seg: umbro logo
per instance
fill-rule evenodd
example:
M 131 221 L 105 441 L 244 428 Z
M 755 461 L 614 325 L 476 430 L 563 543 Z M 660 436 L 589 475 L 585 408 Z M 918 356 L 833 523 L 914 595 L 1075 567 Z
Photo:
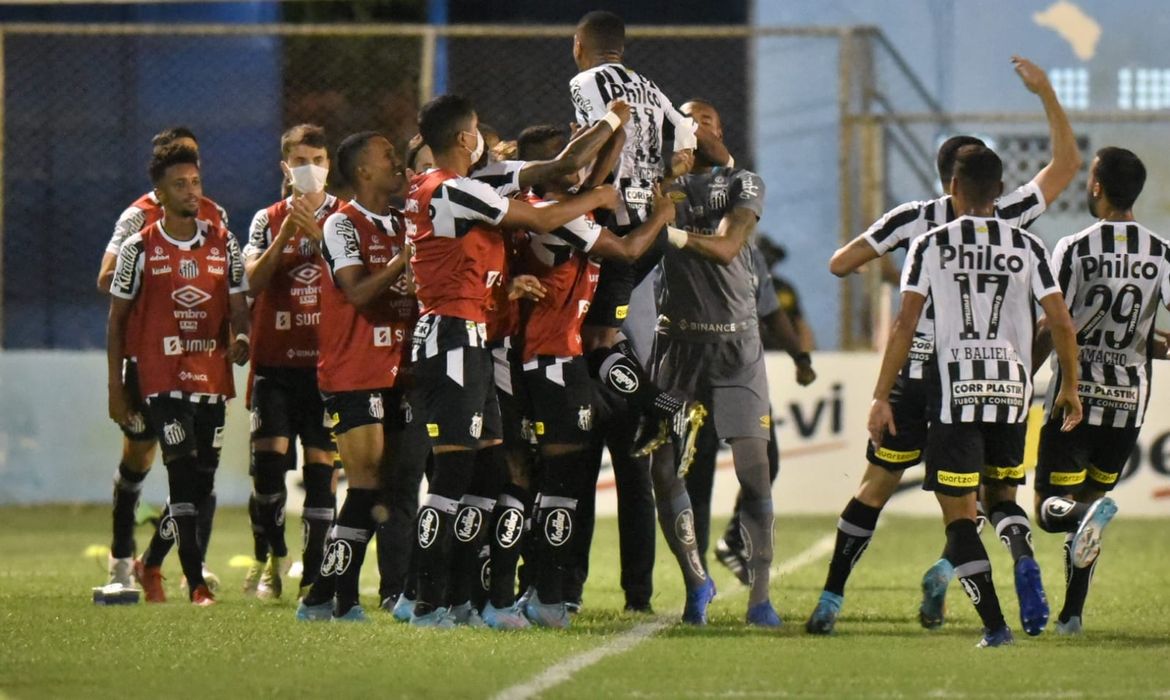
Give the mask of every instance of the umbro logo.
M 191 308 L 202 304 L 211 299 L 212 295 L 203 290 L 191 285 L 187 285 L 172 292 L 171 296 L 174 301 L 185 308 Z
M 310 263 L 305 263 L 289 271 L 289 276 L 295 281 L 303 285 L 308 286 L 315 284 L 320 279 L 321 275 L 320 269 L 316 264 Z

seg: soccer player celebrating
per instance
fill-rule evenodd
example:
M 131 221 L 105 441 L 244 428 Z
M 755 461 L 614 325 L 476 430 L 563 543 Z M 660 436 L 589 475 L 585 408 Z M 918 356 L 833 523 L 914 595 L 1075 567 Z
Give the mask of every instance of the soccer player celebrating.
M 169 517 L 162 527 L 174 527 L 168 538 L 178 541 L 180 559 L 192 602 L 205 606 L 216 602 L 203 577 L 203 553 L 197 523 L 199 509 L 212 491 L 222 443 L 226 401 L 235 395 L 230 362 L 247 362 L 249 320 L 242 258 L 235 237 L 225 228 L 196 219 L 202 191 L 196 150 L 175 143 L 155 151 L 149 168 L 156 196 L 163 207 L 163 218 L 123 242 L 113 282 L 107 334 L 109 413 L 114 422 L 125 426 L 131 419 L 132 406 L 122 372 L 128 323 L 135 323 L 136 355 L 139 365 L 139 394 L 146 403 L 148 419 L 161 439 L 170 488 Z M 156 567 L 149 577 L 142 575 L 144 587 L 161 589 L 161 578 Z
M 884 437 L 880 450 L 875 443 L 867 446 L 867 466 L 858 490 L 843 510 L 838 523 L 837 537 L 823 592 L 805 627 L 808 633 L 831 634 L 844 601 L 844 590 L 848 577 L 872 538 L 881 510 L 895 492 L 906 469 L 921 461 L 930 417 L 929 405 L 939 390 L 933 383 L 935 357 L 932 312 L 929 302 L 919 324 L 908 362 L 899 376 L 890 398 L 898 432 Z M 1070 124 L 1044 71 L 1025 59 L 1013 57 L 1014 68 L 1026 87 L 1041 98 L 1048 119 L 1053 158 L 1029 183 L 997 199 L 996 215 L 1016 227 L 1027 228 L 1071 182 L 1082 162 Z M 828 266 L 835 275 L 844 276 L 873 260 L 903 246 L 927 230 L 956 219 L 956 212 L 950 190 L 956 152 L 965 145 L 983 145 L 977 138 L 956 135 L 939 147 L 937 162 L 942 187 L 947 194 L 935 200 L 905 203 L 891 210 L 859 237 L 836 251 Z M 1040 634 L 1049 614 L 1038 567 L 1032 554 L 1026 511 L 1015 503 L 1016 486 L 1024 481 L 1022 468 L 983 480 L 983 504 L 1001 538 L 1007 543 L 1015 561 L 1016 588 L 1021 600 L 1021 616 L 1025 632 Z M 952 563 L 942 557 L 924 575 L 920 622 L 928 629 L 942 625 L 946 588 L 954 574 Z
M 336 197 L 324 191 L 330 166 L 324 129 L 309 123 L 290 128 L 281 138 L 281 169 L 294 194 L 258 211 L 252 221 L 249 242 L 244 251 L 249 293 L 255 299 L 252 311 L 251 464 L 253 491 L 248 504 L 255 544 L 254 562 L 245 578 L 244 591 L 265 598 L 280 598 L 289 560 L 284 534 L 286 492 L 284 474 L 296 464 L 293 441 L 299 436 L 304 454 L 305 522 L 304 567 L 301 589 L 312 583 L 320 569 L 326 536 L 334 516 L 333 441 L 317 383 L 318 327 L 320 320 L 322 261 L 319 250 L 324 220 L 341 206 Z
M 527 601 L 523 614 L 537 625 L 567 628 L 569 619 L 565 596 L 567 572 L 572 563 L 574 540 L 580 528 L 577 519 L 577 504 L 587 487 L 588 470 L 582 464 L 593 427 L 592 380 L 583 361 L 580 328 L 596 287 L 599 266 L 594 258 L 634 261 L 648 251 L 662 227 L 673 221 L 675 205 L 658 191 L 649 219 L 621 238 L 582 215 L 551 232 L 534 234 L 525 253 L 524 271 L 533 273 L 544 294 L 538 300 L 524 305 L 522 354 L 524 394 L 528 397 L 533 431 L 540 448 L 541 466 L 536 486 L 540 496 L 534 524 L 535 591 Z M 519 157 L 526 161 L 548 159 L 565 147 L 565 134 L 553 125 L 526 128 L 518 140 Z M 534 190 L 529 200 L 538 208 L 571 198 L 570 189 L 578 185 L 578 174 L 573 172 Z M 517 612 L 497 597 L 486 605 L 483 619 L 492 627 L 517 627 Z M 511 586 L 511 570 L 498 567 Z M 492 575 L 497 576 L 497 563 L 493 560 Z
M 968 144 L 957 151 L 951 187 L 952 203 L 958 218 L 914 240 L 903 275 L 902 307 L 892 329 L 874 394 L 867 427 L 876 451 L 881 449 L 886 434 L 896 438 L 898 431 L 890 400 L 897 376 L 910 353 L 919 319 L 928 296 L 934 300 L 936 368 L 942 398 L 927 435 L 925 489 L 935 491 L 943 514 L 947 539 L 945 556 L 980 615 L 985 631 L 979 646 L 999 646 L 1013 642 L 993 585 L 990 563 L 976 527 L 976 496 L 982 475 L 1012 472 L 1022 463 L 1028 410 L 1032 393 L 1033 297 L 1040 303 L 1047 316 L 1062 375 L 1070 379 L 1055 396 L 1053 412 L 1064 412 L 1060 429 L 1066 433 L 1079 423 L 1083 414 L 1076 389 L 1077 349 L 1073 324 L 1039 239 L 996 216 L 995 200 L 1002 192 L 1002 162 L 988 147 Z
M 414 318 L 414 299 L 407 294 L 404 273 L 410 257 L 400 213 L 390 206 L 391 198 L 404 190 L 405 172 L 389 140 L 375 132 L 363 132 L 346 137 L 337 149 L 339 172 L 355 193 L 355 198 L 325 220 L 323 255 L 330 274 L 321 287 L 321 323 L 319 331 L 318 381 L 327 410 L 334 418 L 334 432 L 349 484 L 346 499 L 331 530 L 319 576 L 298 607 L 297 619 L 361 621 L 368 620 L 359 602 L 359 579 L 367 544 L 376 527 L 374 512 L 379 496 L 379 480 L 390 454 L 389 435 L 397 427 L 401 393 L 393 389 L 405 360 L 407 335 Z
M 575 198 L 542 208 L 502 197 L 490 186 L 467 177 L 472 164 L 479 160 L 484 148 L 476 114 L 469 100 L 449 94 L 430 101 L 420 112 L 419 125 L 421 134 L 434 153 L 436 168 L 413 178 L 406 203 L 407 233 L 416 246 L 411 260 L 421 316 L 414 331 L 412 354 L 423 414 L 432 443 L 435 467 L 428 494 L 418 516 L 419 596 L 410 622 L 419 626 L 451 626 L 445 604 L 453 534 L 453 520 L 473 475 L 476 449 L 498 442 L 500 429 L 490 350 L 485 347 L 488 300 L 503 271 L 505 246 L 501 228 L 521 228 L 546 233 L 595 208 L 615 208 L 619 201 L 613 187 L 599 187 Z
M 1170 243 L 1135 221 L 1132 208 L 1145 183 L 1146 169 L 1133 152 L 1113 146 L 1099 150 L 1090 168 L 1088 183 L 1089 211 L 1099 222 L 1058 242 L 1052 255 L 1053 267 L 1078 332 L 1080 382 L 1057 371 L 1050 385 L 1048 421 L 1041 430 L 1036 479 L 1036 517 L 1045 531 L 1065 533 L 1066 595 L 1056 628 L 1062 634 L 1080 634 L 1083 608 L 1098 557 L 1103 530 L 1117 512 L 1117 505 L 1109 495 L 1134 449 L 1150 397 L 1151 353 L 1154 323 L 1159 306 L 1170 303 Z M 1066 386 L 1075 387 L 1085 408 L 1085 420 L 1069 434 L 1061 434 L 1059 417 L 1050 407 Z M 1042 361 L 1049 348 L 1038 342 L 1037 361 Z
M 655 381 L 664 388 L 699 400 L 712 411 L 716 436 L 730 444 L 741 491 L 740 521 L 750 589 L 747 614 L 749 624 L 775 628 L 782 624 L 769 599 L 773 519 L 770 471 L 767 451 L 771 415 L 757 308 L 758 280 L 749 242 L 763 208 L 764 184 L 757 174 L 742 169 L 717 167 L 702 152 L 696 157 L 694 170 L 679 180 L 685 199 L 679 204 L 680 223 L 687 232 L 686 250 L 668 250 L 664 259 L 658 335 L 653 366 Z M 668 450 L 659 451 L 651 460 L 662 530 L 675 532 L 678 543 L 667 537 L 674 547 L 696 544 L 694 516 L 685 484 L 679 479 Z M 714 589 L 697 556 L 683 564 L 688 584 L 688 621 L 701 623 L 705 617 L 705 598 Z M 684 112 L 722 141 L 722 122 L 714 106 L 695 99 L 683 106 Z M 808 353 L 799 353 L 796 336 L 789 323 L 786 334 L 799 368 L 811 368 Z
M 596 11 L 586 14 L 578 23 L 573 45 L 573 57 L 580 71 L 569 83 L 579 125 L 588 126 L 603 118 L 609 101 L 620 98 L 630 105 L 631 113 L 614 175 L 625 205 L 616 212 L 616 228 L 620 233 L 648 218 L 653 184 L 682 175 L 690 169 L 696 144 L 694 124 L 675 109 L 656 84 L 622 64 L 626 31 L 622 19 L 611 12 Z M 591 372 L 607 387 L 625 399 L 638 416 L 650 417 L 634 449 L 645 456 L 671 437 L 679 444 L 676 454 L 684 473 L 693 459 L 696 436 L 706 412 L 700 403 L 688 403 L 656 388 L 641 366 L 630 343 L 618 331 L 628 314 L 631 291 L 653 264 L 636 269 L 630 264 L 611 259 L 602 265 L 597 293 L 584 324 L 583 338 Z M 673 133 L 672 152 L 664 151 L 669 133 Z
M 134 539 L 135 513 L 143 481 L 152 466 L 156 452 L 157 438 L 145 417 L 145 405 L 138 396 L 137 365 L 135 361 L 134 328 L 125 341 L 125 358 L 123 376 L 132 403 L 128 421 L 120 426 L 123 433 L 122 457 L 114 480 L 113 507 L 113 533 L 109 569 L 109 583 L 119 583 L 127 587 L 132 585 L 133 558 L 136 547 Z M 120 215 L 101 261 L 97 282 L 99 292 L 108 294 L 122 243 L 130 236 L 155 223 L 162 217 L 163 208 L 153 189 L 140 197 Z M 152 147 L 157 149 L 176 142 L 198 151 L 198 144 L 193 132 L 187 127 L 180 126 L 166 129 L 153 137 Z M 209 198 L 200 197 L 197 218 L 226 228 L 228 223 L 227 213 Z M 200 538 L 206 548 L 210 536 L 215 507 L 214 491 L 200 507 Z M 162 539 L 157 528 L 149 551 L 155 566 L 160 565 L 170 547 L 170 541 Z M 218 586 L 218 578 L 205 569 L 204 576 L 213 590 Z M 157 600 L 156 594 L 163 595 L 159 585 L 146 595 L 149 602 Z M 169 510 L 162 515 L 164 521 Z

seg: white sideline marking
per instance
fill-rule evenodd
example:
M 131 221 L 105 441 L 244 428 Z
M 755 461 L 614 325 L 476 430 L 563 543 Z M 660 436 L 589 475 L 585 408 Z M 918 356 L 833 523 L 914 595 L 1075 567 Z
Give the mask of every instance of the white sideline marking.
M 643 623 L 617 635 L 602 645 L 570 657 L 548 668 L 527 681 L 507 688 L 494 696 L 492 700 L 528 700 L 571 679 L 573 675 L 609 657 L 629 651 L 667 627 L 676 624 L 674 620 L 661 619 L 651 622 Z M 782 576 L 793 572 L 831 552 L 836 538 L 834 533 L 823 537 L 798 554 L 774 566 L 771 571 L 772 576 Z M 724 597 L 736 597 L 747 592 L 746 588 L 742 587 Z

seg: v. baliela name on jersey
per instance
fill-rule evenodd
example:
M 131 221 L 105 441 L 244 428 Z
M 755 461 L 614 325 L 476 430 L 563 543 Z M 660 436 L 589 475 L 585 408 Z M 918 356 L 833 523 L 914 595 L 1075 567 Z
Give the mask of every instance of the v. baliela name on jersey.
M 950 349 L 950 353 L 953 360 L 987 360 L 1021 362 L 1018 353 L 1011 348 L 983 346 L 981 347 L 963 347 Z

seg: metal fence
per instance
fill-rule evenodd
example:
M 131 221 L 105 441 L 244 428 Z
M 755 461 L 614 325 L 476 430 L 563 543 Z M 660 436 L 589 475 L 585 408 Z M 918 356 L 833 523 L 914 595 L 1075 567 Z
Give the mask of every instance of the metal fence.
M 0 339 L 4 348 L 102 348 L 106 300 L 93 287 L 99 260 L 118 213 L 148 187 L 146 173 L 150 136 L 165 126 L 188 124 L 200 135 L 206 193 L 229 210 L 233 232 L 243 237 L 252 213 L 280 195 L 278 135 L 289 125 L 311 120 L 326 127 L 334 143 L 356 130 L 378 129 L 401 147 L 414 133 L 418 106 L 438 92 L 457 92 L 473 98 L 482 119 L 510 138 L 532 123 L 567 123 L 573 117 L 566 84 L 576 71 L 570 56 L 572 26 L 272 25 L 120 25 L 0 24 Z M 626 62 L 654 79 L 677 104 L 695 95 L 713 101 L 723 114 L 728 145 L 738 162 L 761 172 L 770 186 L 762 229 L 796 247 L 791 274 L 824 328 L 822 347 L 869 348 L 883 333 L 891 296 L 875 269 L 835 282 L 824 270 L 824 261 L 838 241 L 850 239 L 891 204 L 934 192 L 933 153 L 940 138 L 963 129 L 995 138 L 1015 174 L 1033 173 L 1047 137 L 1041 114 L 948 114 L 881 33 L 871 27 L 687 27 L 629 27 Z M 1165 113 L 1071 113 L 1087 153 L 1105 143 L 1155 144 L 1169 119 Z

